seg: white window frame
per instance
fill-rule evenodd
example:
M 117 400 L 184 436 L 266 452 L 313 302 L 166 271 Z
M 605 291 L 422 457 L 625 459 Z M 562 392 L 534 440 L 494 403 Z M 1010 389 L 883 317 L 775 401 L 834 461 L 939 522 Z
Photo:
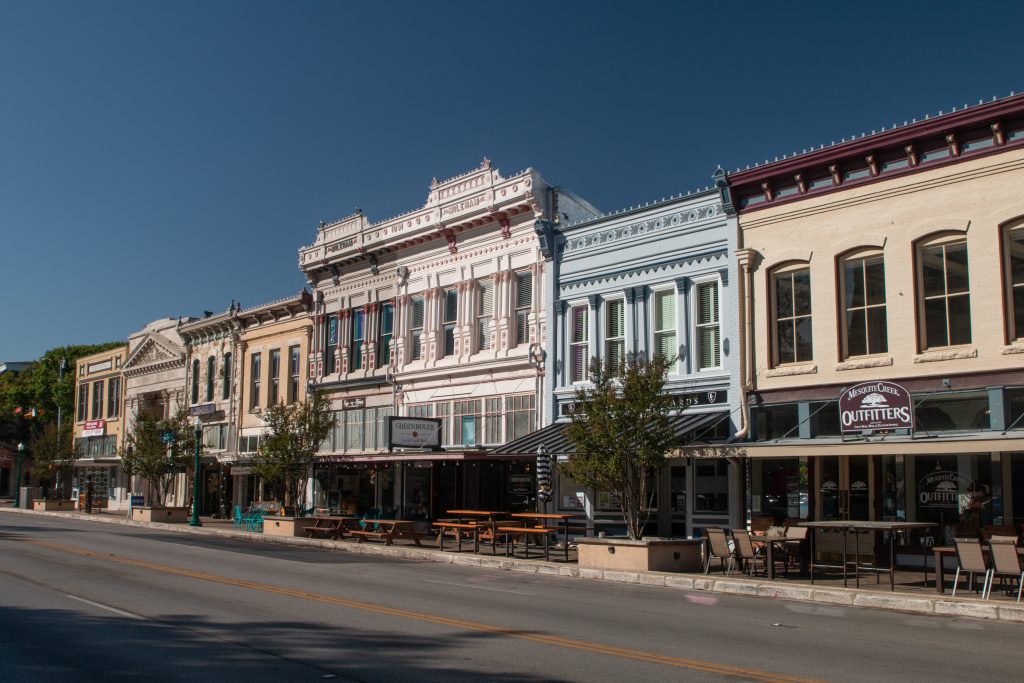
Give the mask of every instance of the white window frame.
M 417 361 L 422 360 L 424 356 L 424 343 L 423 335 L 425 326 L 426 310 L 426 301 L 424 296 L 422 294 L 409 297 L 408 309 L 410 326 L 410 336 L 409 361 Z M 420 307 L 421 311 L 419 327 L 415 325 L 415 310 L 417 303 Z
M 973 322 L 975 311 L 971 301 L 972 285 L 970 271 L 970 262 L 971 246 L 965 233 L 952 234 L 922 239 L 915 243 L 915 272 L 917 311 L 917 326 L 919 338 L 919 348 L 922 352 L 950 348 L 960 348 L 969 347 L 974 343 L 975 333 Z M 944 295 L 926 297 L 924 289 L 924 251 L 936 247 L 946 247 L 961 243 L 966 247 L 968 263 L 968 284 L 966 293 L 949 293 L 947 271 L 944 257 Z M 941 298 L 946 300 L 946 309 L 947 344 L 943 346 L 929 346 L 927 336 L 927 317 L 926 302 Z M 952 328 L 950 323 L 949 306 L 950 298 L 966 296 L 970 313 L 969 322 L 971 326 L 969 340 L 962 343 L 952 344 Z
M 716 275 L 706 277 L 694 278 L 690 287 L 691 297 L 690 307 L 691 313 L 691 338 L 693 342 L 693 368 L 698 372 L 717 372 L 723 368 L 723 330 L 725 325 L 724 314 L 724 307 L 722 306 L 723 288 L 720 276 Z M 713 284 L 717 292 L 717 321 L 713 323 L 699 323 L 700 303 L 699 289 Z M 701 331 L 713 327 L 717 327 L 717 347 L 718 364 L 706 367 L 700 367 L 702 350 Z
M 570 302 L 566 319 L 566 342 L 568 355 L 567 372 L 568 385 L 584 383 L 589 380 L 590 345 L 590 337 L 591 311 L 589 303 L 585 301 Z M 573 325 L 573 311 L 578 308 L 582 308 L 584 313 L 583 328 L 583 339 L 574 342 Z M 578 347 L 584 349 L 579 379 L 575 379 L 574 349 Z
M 514 328 L 513 339 L 513 346 L 529 343 L 530 333 L 530 322 L 529 318 L 533 307 L 534 288 L 537 279 L 530 270 L 520 270 L 513 273 L 514 290 L 513 295 L 513 324 Z M 519 301 L 521 278 L 525 276 L 530 279 L 530 294 L 529 301 L 523 306 L 519 305 Z M 524 333 L 521 338 L 519 321 L 521 317 L 525 319 L 525 328 Z
M 651 333 L 650 346 L 652 358 L 659 350 L 659 336 L 664 336 L 671 332 L 675 339 L 673 356 L 674 360 L 670 366 L 670 372 L 676 369 L 680 360 L 678 351 L 680 343 L 680 335 L 678 291 L 674 284 L 652 286 L 650 290 L 650 309 L 651 313 L 650 322 Z M 672 298 L 673 306 L 673 311 L 671 323 L 671 329 L 657 329 L 657 302 L 660 295 L 667 295 Z
M 606 363 L 611 357 L 610 347 L 612 343 L 621 344 L 621 361 L 625 360 L 627 350 L 626 345 L 626 325 L 627 304 L 625 297 L 611 296 L 602 301 L 602 327 L 601 342 L 602 358 Z M 609 328 L 611 321 L 610 311 L 613 304 L 621 305 L 621 336 L 610 336 Z M 613 368 L 613 373 L 618 371 Z
M 495 288 L 493 282 L 480 280 L 477 284 L 477 297 L 475 322 L 477 351 L 486 351 L 492 349 L 491 334 L 494 318 Z M 484 295 L 489 292 L 489 308 L 485 305 L 488 297 Z

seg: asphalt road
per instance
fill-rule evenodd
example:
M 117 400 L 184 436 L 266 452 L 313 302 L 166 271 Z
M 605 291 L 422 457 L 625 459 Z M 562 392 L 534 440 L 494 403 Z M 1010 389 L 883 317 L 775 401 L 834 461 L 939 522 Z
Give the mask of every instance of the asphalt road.
M 758 598 L 727 596 L 381 558 L 317 549 L 300 549 L 52 518 L 0 513 L 0 681 L 104 681 L 147 678 L 162 681 L 476 681 L 603 681 L 756 680 L 909 681 L 1020 680 L 1022 625 L 824 606 Z

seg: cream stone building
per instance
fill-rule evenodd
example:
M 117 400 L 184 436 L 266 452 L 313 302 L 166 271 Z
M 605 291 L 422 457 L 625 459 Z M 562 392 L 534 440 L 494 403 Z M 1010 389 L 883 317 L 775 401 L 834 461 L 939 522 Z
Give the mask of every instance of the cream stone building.
M 336 432 L 326 442 L 315 476 L 314 500 L 318 507 L 335 511 L 393 514 L 423 522 L 458 506 L 512 510 L 525 505 L 535 491 L 532 458 L 491 456 L 488 450 L 538 428 L 545 379 L 543 346 L 546 335 L 543 277 L 544 265 L 534 224 L 537 219 L 575 221 L 598 214 L 591 206 L 565 190 L 548 185 L 535 170 L 527 170 L 505 177 L 485 159 L 479 167 L 457 177 L 430 183 L 425 203 L 411 212 L 375 223 L 361 212 L 318 227 L 314 244 L 299 250 L 299 264 L 315 291 L 315 327 L 309 363 L 313 383 L 330 393 L 337 416 Z M 441 444 L 437 451 L 388 449 L 388 418 L 401 416 L 438 420 L 433 428 Z
M 245 508 L 254 501 L 271 497 L 273 492 L 265 491 L 251 471 L 251 457 L 258 452 L 265 427 L 262 412 L 272 405 L 302 403 L 306 401 L 308 380 L 308 361 L 313 325 L 310 315 L 313 302 L 309 292 L 305 289 L 297 295 L 248 309 L 235 311 L 233 318 L 238 330 L 239 340 L 236 351 L 238 359 L 236 393 L 238 397 L 237 422 L 238 443 L 227 450 L 222 461 L 230 464 L 231 475 L 229 497 L 233 504 Z
M 1024 255 L 1024 96 L 1016 96 L 912 123 L 728 175 L 733 197 L 739 211 L 742 377 L 751 409 L 748 507 L 752 519 L 868 519 L 936 522 L 938 529 L 924 534 L 924 544 L 950 541 L 953 535 L 1024 524 Z M 912 395 L 914 428 L 842 431 L 838 402 L 853 386 L 881 380 L 897 383 Z M 957 494 L 943 498 L 936 489 L 955 483 Z
M 178 331 L 179 325 L 191 322 L 193 317 L 179 318 L 165 318 L 156 320 L 129 336 L 128 354 L 123 366 L 125 381 L 125 409 L 128 431 L 132 427 L 134 415 L 141 411 L 147 411 L 159 420 L 170 418 L 180 406 L 186 406 L 186 367 L 184 343 Z M 177 475 L 168 490 L 165 505 L 179 507 L 187 505 L 191 491 L 186 491 L 186 475 Z M 131 492 L 143 492 L 147 505 L 153 501 L 153 494 L 146 483 L 136 478 L 127 489 L 119 505 L 127 506 L 127 494 Z
M 124 365 L 128 354 L 128 345 L 79 358 L 75 368 L 75 404 L 73 418 L 73 436 L 78 456 L 75 464 L 72 485 L 72 494 L 85 493 L 86 477 L 92 478 L 95 508 L 119 509 L 126 499 L 127 485 L 121 466 L 120 451 L 124 445 L 126 419 L 125 402 Z

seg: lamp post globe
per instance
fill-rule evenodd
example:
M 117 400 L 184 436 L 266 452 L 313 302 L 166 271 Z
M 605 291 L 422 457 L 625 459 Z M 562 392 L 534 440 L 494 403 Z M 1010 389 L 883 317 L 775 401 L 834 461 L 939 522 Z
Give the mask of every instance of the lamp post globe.
M 22 441 L 17 444 L 17 471 L 15 479 L 15 499 L 12 507 L 18 508 L 20 503 L 20 495 L 22 471 L 22 465 L 24 454 L 26 447 Z
M 202 424 L 200 419 L 197 415 L 194 421 L 194 434 L 195 442 L 194 465 L 192 512 L 189 522 L 189 526 L 203 526 L 199 518 L 198 507 L 200 491 L 200 458 L 202 434 Z

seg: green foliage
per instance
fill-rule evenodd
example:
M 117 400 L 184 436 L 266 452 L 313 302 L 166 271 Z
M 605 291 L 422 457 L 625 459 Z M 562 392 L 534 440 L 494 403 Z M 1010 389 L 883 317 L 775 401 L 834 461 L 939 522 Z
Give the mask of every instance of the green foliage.
M 314 392 L 310 400 L 304 403 L 288 405 L 277 404 L 264 411 L 263 418 L 266 425 L 260 450 L 253 460 L 253 472 L 279 491 L 282 500 L 301 510 L 305 495 L 307 480 L 317 453 L 335 425 L 335 419 L 329 401 L 323 392 Z
M 179 405 L 171 419 L 161 421 L 145 410 L 138 410 L 133 417 L 133 425 L 125 440 L 125 446 L 120 454 L 125 475 L 138 476 L 149 483 L 156 498 L 153 502 L 157 506 L 161 506 L 174 473 L 189 471 L 193 463 L 196 443 L 194 429 L 189 422 L 188 412 L 185 406 Z M 164 440 L 165 432 L 171 435 L 170 443 Z
M 72 422 L 64 422 L 59 433 L 55 422 L 51 422 L 45 425 L 40 433 L 31 440 L 31 450 L 34 460 L 33 471 L 41 482 L 53 483 L 55 497 L 63 500 L 65 496 L 65 484 L 71 480 L 76 455 L 73 442 Z
M 677 446 L 670 424 L 670 414 L 673 408 L 671 397 L 663 391 L 668 368 L 673 360 L 657 356 L 648 362 L 631 353 L 619 368 L 592 358 L 589 370 L 590 385 L 577 390 L 571 424 L 566 426 L 566 435 L 575 450 L 567 463 L 559 465 L 560 471 L 579 484 L 588 488 L 617 494 L 630 539 L 640 539 L 647 522 L 654 492 L 649 485 L 649 475 L 657 475 L 667 460 L 667 455 Z

